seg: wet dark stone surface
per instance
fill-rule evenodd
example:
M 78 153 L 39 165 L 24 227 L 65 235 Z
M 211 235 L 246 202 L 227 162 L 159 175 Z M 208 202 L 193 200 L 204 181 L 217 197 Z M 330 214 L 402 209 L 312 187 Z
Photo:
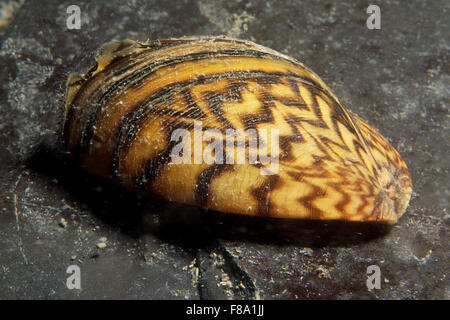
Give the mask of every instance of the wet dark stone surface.
M 88 299 L 101 298 L 138 299 L 449 299 L 449 174 L 449 30 L 447 1 L 385 1 L 381 6 L 381 30 L 369 30 L 366 26 L 368 2 L 286 1 L 135 1 L 7 1 L 1 10 L 0 33 L 0 299 Z M 412 176 L 414 193 L 405 215 L 391 228 L 355 223 L 320 223 L 239 217 L 141 198 L 82 173 L 58 151 L 58 137 L 63 115 L 64 82 L 71 71 L 81 72 L 91 65 L 96 49 L 104 42 L 128 38 L 142 40 L 194 35 L 216 35 L 220 34 L 252 40 L 297 58 L 319 74 L 346 106 L 380 131 L 404 157 Z M 81 291 L 66 288 L 67 266 L 75 264 L 81 269 Z M 77 4 L 81 10 L 81 30 L 67 30 L 67 6 Z M 368 289 L 366 269 L 371 265 L 379 265 L 381 272 L 381 289 Z

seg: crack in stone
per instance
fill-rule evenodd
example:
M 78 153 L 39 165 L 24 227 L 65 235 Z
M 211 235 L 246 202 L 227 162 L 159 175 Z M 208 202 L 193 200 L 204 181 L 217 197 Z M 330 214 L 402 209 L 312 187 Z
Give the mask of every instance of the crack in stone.
M 13 204 L 15 218 L 17 235 L 18 235 L 18 245 L 19 251 L 21 254 L 25 264 L 28 265 L 28 260 L 24 252 L 22 239 L 20 233 L 20 227 L 18 215 L 17 204 L 17 188 L 21 179 L 22 175 L 22 173 L 20 173 L 14 185 Z
M 258 299 L 257 291 L 253 282 L 249 275 L 239 267 L 232 255 L 221 245 L 219 241 L 215 241 L 215 243 L 203 249 L 197 250 L 195 267 L 199 269 L 197 287 L 199 295 L 201 300 L 216 299 L 216 295 L 227 297 L 230 299 L 243 299 L 245 300 Z

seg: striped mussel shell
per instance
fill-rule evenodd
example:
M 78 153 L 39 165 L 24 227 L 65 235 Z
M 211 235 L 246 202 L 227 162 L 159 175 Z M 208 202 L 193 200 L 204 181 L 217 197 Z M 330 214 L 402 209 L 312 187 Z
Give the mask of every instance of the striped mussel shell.
M 71 74 L 67 82 L 64 140 L 66 149 L 88 172 L 110 180 L 141 194 L 155 195 L 167 200 L 229 213 L 269 217 L 332 220 L 373 221 L 394 224 L 406 209 L 412 192 L 410 175 L 404 161 L 387 140 L 360 118 L 346 109 L 318 76 L 295 59 L 251 42 L 223 37 L 191 37 L 142 43 L 130 40 L 105 44 L 98 52 L 95 66 L 83 75 Z

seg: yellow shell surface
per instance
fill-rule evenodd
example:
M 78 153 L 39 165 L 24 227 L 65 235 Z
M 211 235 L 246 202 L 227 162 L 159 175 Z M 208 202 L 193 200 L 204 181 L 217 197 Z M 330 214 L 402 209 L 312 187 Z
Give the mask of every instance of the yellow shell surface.
M 91 173 L 110 179 L 138 192 L 158 195 L 164 199 L 231 213 L 282 218 L 396 222 L 406 209 L 412 192 L 408 169 L 399 154 L 384 138 L 365 122 L 345 108 L 317 75 L 296 60 L 251 42 L 220 37 L 174 39 L 144 43 L 128 40 L 104 45 L 97 56 L 97 64 L 83 76 L 71 75 L 68 81 L 66 104 L 65 141 L 67 150 Z

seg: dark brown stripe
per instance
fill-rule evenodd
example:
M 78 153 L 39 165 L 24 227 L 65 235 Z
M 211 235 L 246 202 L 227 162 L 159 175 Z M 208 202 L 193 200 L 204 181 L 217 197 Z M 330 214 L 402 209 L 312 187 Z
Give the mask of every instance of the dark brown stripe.
M 265 92 L 264 92 L 259 95 L 258 100 L 260 103 L 260 109 L 258 113 L 254 113 L 247 115 L 243 115 L 239 117 L 244 126 L 245 130 L 251 129 L 256 130 L 256 125 L 264 123 L 274 123 L 274 118 L 271 109 L 275 107 L 273 103 Z
M 208 203 L 208 200 L 210 196 L 210 189 L 212 181 L 223 173 L 232 169 L 234 165 L 228 164 L 215 164 L 204 170 L 198 175 L 195 189 L 194 193 L 196 204 L 202 207 L 206 207 Z
M 153 158 L 149 159 L 146 163 L 144 168 L 142 174 L 137 176 L 133 186 L 144 192 L 148 191 L 149 184 L 152 180 L 161 175 L 165 165 L 170 161 L 170 156 L 172 148 L 179 142 L 173 141 L 169 141 L 167 148 L 162 151 L 157 155 Z M 115 168 L 114 175 L 117 179 L 120 175 Z
M 347 187 L 349 183 L 346 179 L 345 175 L 343 175 L 342 174 L 340 183 L 333 183 L 331 182 L 327 183 L 328 186 L 333 188 L 337 191 L 342 195 L 342 199 L 336 204 L 334 206 L 337 211 L 343 216 L 345 216 L 346 215 L 345 206 L 349 203 L 351 199 L 347 192 L 343 191 L 343 186 Z
M 259 187 L 256 188 L 251 191 L 252 195 L 258 204 L 257 214 L 261 216 L 270 216 L 270 212 L 273 205 L 270 200 L 270 193 L 281 186 L 281 181 L 279 175 L 271 175 L 266 178 L 264 183 Z
M 370 198 L 374 196 L 375 195 L 367 194 L 360 193 L 359 196 L 362 200 L 362 204 L 359 205 L 356 211 L 359 213 L 360 212 L 364 212 L 364 211 L 369 204 L 368 198 Z
M 180 93 L 185 100 L 187 105 L 186 109 L 182 111 L 171 109 L 167 107 L 174 103 L 175 99 L 172 92 L 169 93 L 158 98 L 158 100 L 152 107 L 148 112 L 147 116 L 152 115 L 164 115 L 175 118 L 179 119 L 183 118 L 192 119 L 204 119 L 206 115 L 202 109 L 198 106 L 192 98 L 189 89 L 185 89 Z
M 243 89 L 247 88 L 247 81 L 240 81 L 240 79 L 235 80 L 231 80 L 228 84 L 223 90 L 219 91 L 203 91 L 202 97 L 206 102 L 209 109 L 223 125 L 227 128 L 234 128 L 231 124 L 226 118 L 223 111 L 223 102 L 231 102 L 240 103 L 243 101 L 241 93 Z
M 312 184 L 309 184 L 313 189 L 314 190 L 307 195 L 297 199 L 310 213 L 310 219 L 319 219 L 325 214 L 322 210 L 318 208 L 313 205 L 313 201 L 317 198 L 317 195 L 323 194 L 323 190 L 319 187 Z
M 182 94 L 189 107 L 185 114 L 183 114 L 183 116 L 188 118 L 195 119 L 203 119 L 205 118 L 205 114 L 203 110 L 199 107 L 193 98 L 191 92 L 189 88 L 185 88 L 187 89 L 181 90 L 181 94 Z
M 310 138 L 314 140 L 315 144 L 318 148 L 324 155 L 324 159 L 330 161 L 335 161 L 335 159 L 334 159 L 330 156 L 329 151 L 333 152 L 340 160 L 340 161 L 344 161 L 344 158 L 335 151 L 334 148 L 330 148 L 329 149 L 328 144 L 324 143 L 326 147 L 326 149 L 322 144 L 322 139 L 327 140 L 328 140 L 332 143 L 336 144 L 337 146 L 342 147 L 341 145 L 337 144 L 330 140 L 326 137 L 322 136 L 320 137 L 320 141 L 313 135 L 310 133 L 305 129 L 304 128 L 304 132 L 308 134 Z
M 291 117 L 285 117 L 284 119 L 289 125 L 294 132 L 294 134 L 287 136 L 280 136 L 279 139 L 279 147 L 282 151 L 279 156 L 279 160 L 288 161 L 286 162 L 292 161 L 296 160 L 295 159 L 291 150 L 292 148 L 292 143 L 306 142 L 305 141 L 300 133 L 299 133 L 293 122 L 297 120 L 295 120 Z

